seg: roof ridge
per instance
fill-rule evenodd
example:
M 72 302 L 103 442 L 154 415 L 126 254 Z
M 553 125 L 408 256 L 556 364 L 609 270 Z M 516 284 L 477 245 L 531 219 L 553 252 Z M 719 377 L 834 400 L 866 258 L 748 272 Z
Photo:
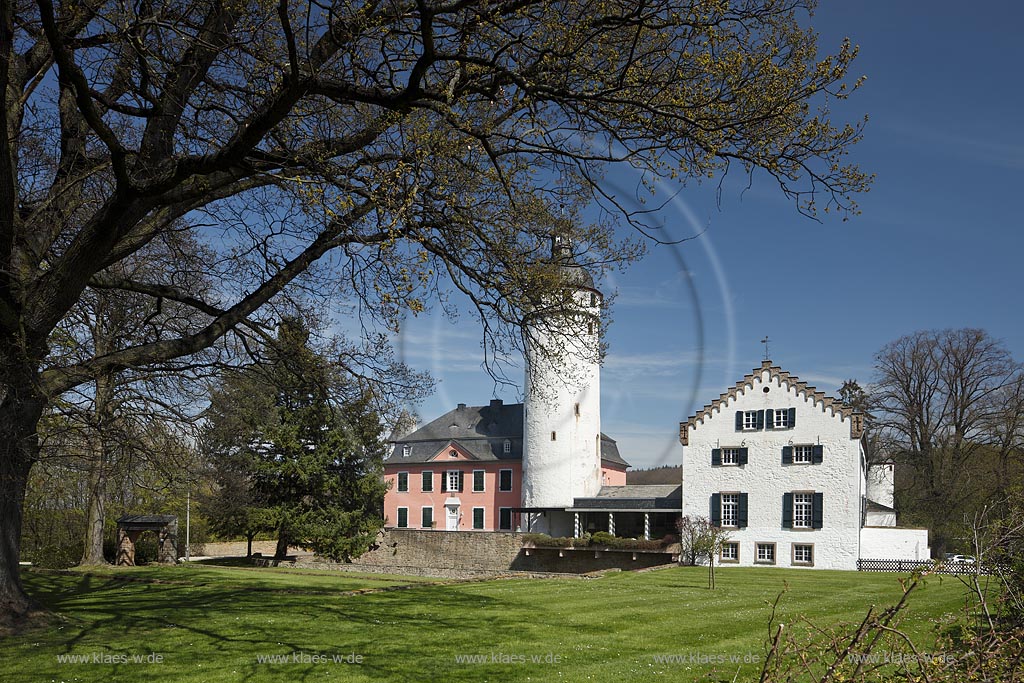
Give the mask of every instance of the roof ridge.
M 836 398 L 828 396 L 789 372 L 776 365 L 772 365 L 770 360 L 765 360 L 760 367 L 754 369 L 726 391 L 721 393 L 718 398 L 704 406 L 684 422 L 680 422 L 680 439 L 684 439 L 688 429 L 695 426 L 698 420 L 702 421 L 713 413 L 715 408 L 723 409 L 730 399 L 737 398 L 741 392 L 745 392 L 748 385 L 752 386 L 755 379 L 765 371 L 769 371 L 769 380 L 778 379 L 780 384 L 785 382 L 798 393 L 810 397 L 814 406 L 820 403 L 823 411 L 831 409 L 834 415 L 839 412 L 845 419 L 855 414 L 862 414 L 862 412 Z

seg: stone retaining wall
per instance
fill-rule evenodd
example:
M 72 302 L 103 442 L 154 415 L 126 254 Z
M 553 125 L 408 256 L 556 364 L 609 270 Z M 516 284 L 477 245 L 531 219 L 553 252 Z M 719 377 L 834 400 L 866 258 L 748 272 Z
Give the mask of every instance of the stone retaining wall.
M 582 573 L 615 568 L 630 570 L 666 564 L 673 558 L 670 554 L 657 552 L 605 551 L 540 548 L 522 549 L 523 534 L 512 532 L 487 532 L 393 529 L 382 532 L 377 548 L 356 559 L 350 566 L 359 569 L 442 576 L 500 573 L 511 571 L 535 573 Z

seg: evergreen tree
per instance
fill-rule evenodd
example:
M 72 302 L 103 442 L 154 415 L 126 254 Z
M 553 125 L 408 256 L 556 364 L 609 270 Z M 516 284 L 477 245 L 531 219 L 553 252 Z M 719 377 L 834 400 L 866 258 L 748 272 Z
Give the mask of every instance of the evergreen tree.
M 220 489 L 210 508 L 221 510 L 219 529 L 250 534 L 259 529 L 273 530 L 279 535 L 275 559 L 283 559 L 290 545 L 304 546 L 335 560 L 348 561 L 366 551 L 382 524 L 381 511 L 385 487 L 382 476 L 383 445 L 379 418 L 371 406 L 370 396 L 343 378 L 337 368 L 309 346 L 309 331 L 299 320 L 283 321 L 278 336 L 267 363 L 255 364 L 226 375 L 211 398 L 206 435 L 206 445 Z

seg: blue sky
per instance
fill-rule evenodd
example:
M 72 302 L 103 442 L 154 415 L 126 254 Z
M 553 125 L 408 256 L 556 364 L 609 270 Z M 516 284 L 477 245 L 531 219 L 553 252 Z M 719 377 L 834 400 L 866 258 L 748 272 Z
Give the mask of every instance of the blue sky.
M 828 216 L 820 224 L 805 218 L 766 180 L 741 193 L 739 181 L 729 183 L 718 206 L 711 186 L 688 187 L 661 212 L 667 228 L 679 237 L 706 230 L 700 238 L 676 247 L 652 246 L 647 258 L 606 282 L 605 289 L 619 292 L 607 338 L 610 348 L 602 374 L 602 425 L 634 467 L 679 463 L 678 423 L 759 364 L 763 354 L 762 337 L 769 336 L 772 361 L 831 394 L 846 377 L 870 381 L 874 354 L 887 342 L 922 328 L 981 327 L 1003 342 L 1018 359 L 1024 359 L 1024 326 L 1017 302 L 1024 242 L 1020 201 L 1024 194 L 1024 99 L 1022 84 L 1024 6 L 1011 2 L 981 2 L 970 7 L 954 2 L 904 3 L 869 1 L 823 3 L 812 20 L 823 51 L 834 51 L 846 35 L 861 49 L 852 72 L 868 76 L 865 85 L 849 100 L 832 107 L 836 119 L 854 120 L 867 113 L 870 118 L 864 140 L 853 150 L 853 159 L 877 178 L 870 192 L 858 198 L 863 214 L 844 223 Z M 430 315 L 411 322 L 403 336 L 405 360 L 440 380 L 436 393 L 417 408 L 426 421 L 461 403 L 482 404 L 493 396 L 518 402 L 516 390 L 497 389 L 480 366 L 479 328 L 468 316 L 456 325 Z M 616 180 L 625 187 L 633 181 L 625 175 Z

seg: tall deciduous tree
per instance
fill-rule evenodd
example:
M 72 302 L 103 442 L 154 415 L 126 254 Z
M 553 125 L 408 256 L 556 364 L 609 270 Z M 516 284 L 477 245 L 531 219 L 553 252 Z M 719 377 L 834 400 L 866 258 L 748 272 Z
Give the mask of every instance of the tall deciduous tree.
M 1019 460 L 1021 427 L 1024 405 L 1020 400 L 1023 372 L 1004 345 L 977 328 L 915 332 L 886 345 L 876 356 L 876 379 L 872 396 L 876 424 L 882 434 L 881 447 L 901 464 L 897 487 L 897 503 L 904 516 L 931 529 L 933 550 L 938 553 L 964 531 L 963 519 L 993 497 L 1004 497 L 1005 487 L 1013 484 L 1006 463 L 1015 458 Z M 993 472 L 993 460 L 1004 468 L 1002 472 Z
M 822 208 L 848 211 L 869 179 L 844 158 L 861 128 L 829 121 L 827 100 L 848 95 L 847 71 L 856 49 L 844 43 L 833 56 L 819 56 L 815 34 L 800 25 L 811 3 L 799 0 L 603 2 L 537 0 L 274 3 L 173 0 L 146 2 L 15 0 L 0 4 L 0 385 L 0 607 L 7 616 L 30 608 L 18 577 L 19 533 L 25 482 L 38 450 L 36 426 L 49 400 L 112 369 L 146 367 L 194 353 L 222 338 L 291 287 L 345 299 L 359 315 L 394 326 L 404 310 L 420 310 L 436 289 L 454 285 L 489 322 L 488 333 L 512 330 L 529 307 L 551 300 L 562 284 L 538 267 L 555 212 L 572 224 L 572 239 L 596 263 L 615 264 L 634 253 L 614 245 L 607 221 L 580 226 L 579 207 L 595 200 L 643 230 L 642 213 L 628 213 L 601 178 L 615 164 L 630 165 L 650 179 L 707 179 L 735 167 L 745 174 L 762 173 L 808 214 Z M 154 308 L 171 299 L 202 313 L 186 330 L 68 364 L 47 360 L 53 332 L 87 289 L 100 286 L 145 294 Z M 176 230 L 188 231 L 213 254 L 202 266 L 218 287 L 208 296 L 191 292 L 173 269 L 151 279 L 126 278 L 111 268 L 160 236 Z

